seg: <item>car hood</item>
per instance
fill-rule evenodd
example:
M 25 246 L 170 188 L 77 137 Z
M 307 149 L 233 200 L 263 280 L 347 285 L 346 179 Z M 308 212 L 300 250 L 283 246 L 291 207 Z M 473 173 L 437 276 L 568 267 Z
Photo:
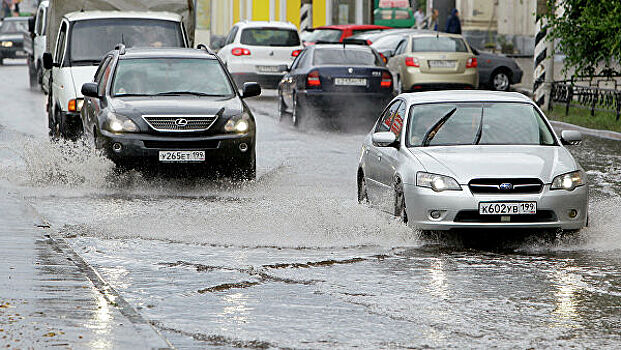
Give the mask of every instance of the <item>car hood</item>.
M 428 172 L 454 177 L 461 184 L 467 184 L 472 178 L 539 178 L 545 183 L 551 183 L 553 178 L 558 175 L 576 170 L 580 167 L 568 151 L 564 147 L 556 146 L 540 146 L 518 145 L 511 146 L 482 145 L 478 146 L 439 146 L 411 148 L 410 150 L 419 160 Z
M 89 66 L 73 66 L 69 68 L 72 81 L 73 81 L 73 85 L 75 89 L 75 97 L 83 97 L 81 90 L 83 84 L 89 82 L 93 82 L 95 73 L 97 70 L 98 66 L 87 65 Z
M 138 117 L 144 115 L 156 115 L 160 114 L 179 115 L 211 115 L 230 116 L 239 114 L 243 111 L 243 106 L 240 100 L 235 97 L 215 97 L 189 96 L 183 95 L 181 96 L 125 97 L 117 97 L 111 99 L 112 107 L 116 113 L 131 117 Z

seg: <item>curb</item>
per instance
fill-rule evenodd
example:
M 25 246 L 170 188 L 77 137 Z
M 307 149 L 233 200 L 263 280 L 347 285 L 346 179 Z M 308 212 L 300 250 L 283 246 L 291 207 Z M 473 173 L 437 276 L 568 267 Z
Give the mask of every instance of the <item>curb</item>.
M 566 129 L 579 131 L 586 135 L 607 139 L 618 141 L 621 141 L 621 133 L 613 131 L 605 130 L 591 129 L 584 127 L 568 123 L 553 120 L 549 120 L 553 127 Z

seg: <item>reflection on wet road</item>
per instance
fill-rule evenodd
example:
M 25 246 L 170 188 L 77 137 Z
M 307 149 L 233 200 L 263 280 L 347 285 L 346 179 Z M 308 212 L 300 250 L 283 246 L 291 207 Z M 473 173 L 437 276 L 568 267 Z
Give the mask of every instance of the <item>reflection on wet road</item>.
M 222 347 L 277 348 L 302 348 L 501 347 L 522 348 L 569 347 L 576 344 L 590 348 L 613 347 L 621 342 L 621 217 L 621 143 L 588 137 L 583 145 L 570 148 L 588 172 L 592 190 L 591 225 L 577 236 L 550 242 L 531 236 L 510 241 L 491 236 L 491 242 L 422 238 L 395 220 L 355 202 L 355 171 L 363 131 L 332 132 L 320 129 L 301 131 L 275 120 L 276 104 L 271 91 L 268 96 L 249 101 L 258 119 L 258 182 L 236 185 L 199 179 L 145 177 L 137 172 L 115 174 L 110 163 L 76 145 L 48 143 L 42 106 L 43 96 L 33 93 L 24 95 L 36 101 L 41 110 L 33 108 L 19 122 L 10 117 L 24 104 L 23 97 L 15 96 L 15 103 L 0 113 L 0 184 L 19 191 L 125 299 L 150 321 L 178 348 Z M 24 67 L 11 67 L 16 80 L 26 83 Z

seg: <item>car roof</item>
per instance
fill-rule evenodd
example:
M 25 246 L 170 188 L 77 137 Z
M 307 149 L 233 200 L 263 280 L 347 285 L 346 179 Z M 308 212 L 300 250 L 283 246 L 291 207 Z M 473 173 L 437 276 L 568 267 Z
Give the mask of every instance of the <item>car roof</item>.
M 448 33 L 436 31 L 428 30 L 420 30 L 418 31 L 410 34 L 406 33 L 405 36 L 414 37 L 421 37 L 425 36 L 426 37 L 430 36 L 449 37 L 456 38 L 460 38 L 465 40 L 462 35 L 458 34 Z
M 406 100 L 408 104 L 436 103 L 451 102 L 521 102 L 534 103 L 531 99 L 524 95 L 516 92 L 504 92 L 480 90 L 449 90 L 445 91 L 434 91 L 424 92 L 406 93 L 399 95 Z
M 119 55 L 119 59 L 148 58 L 192 58 L 215 59 L 215 55 L 209 53 L 203 49 L 181 48 L 127 48 L 124 54 Z
M 234 25 L 244 28 L 267 27 L 282 28 L 293 29 L 297 31 L 297 27 L 293 24 L 289 22 L 273 21 L 242 21 L 237 23 Z
M 309 46 L 309 49 L 315 50 L 318 49 L 328 48 L 341 49 L 351 49 L 368 50 L 372 49 L 369 46 L 365 45 L 341 43 L 321 43 L 315 45 Z
M 152 19 L 180 22 L 182 18 L 180 15 L 174 13 L 161 11 L 82 11 L 78 11 L 76 12 L 72 12 L 64 15 L 64 18 L 70 21 L 75 21 L 95 19 L 120 18 Z
M 319 29 L 372 29 L 394 29 L 391 27 L 379 25 L 363 24 L 341 24 L 339 25 L 328 25 L 312 28 L 312 30 Z

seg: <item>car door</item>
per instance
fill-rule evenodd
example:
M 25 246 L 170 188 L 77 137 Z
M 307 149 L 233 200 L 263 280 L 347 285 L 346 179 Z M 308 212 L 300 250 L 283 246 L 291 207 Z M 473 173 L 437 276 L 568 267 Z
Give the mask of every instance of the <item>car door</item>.
M 398 169 L 400 161 L 400 147 L 380 147 L 381 159 L 378 170 L 378 177 L 377 179 L 380 184 L 378 187 L 381 192 L 379 193 L 380 201 L 383 205 L 382 210 L 386 211 L 390 213 L 394 213 L 394 189 L 396 169 Z M 392 118 L 389 131 L 395 135 L 398 144 L 400 144 L 403 126 L 406 116 L 406 110 L 407 104 L 402 101 L 398 106 Z
M 87 135 L 93 136 L 93 131 L 97 123 L 97 117 L 101 112 L 102 108 L 101 103 L 101 99 L 93 97 L 86 97 L 85 95 L 83 119 L 84 130 Z M 109 55 L 104 57 L 94 76 L 94 81 L 98 86 L 98 91 L 101 96 L 105 92 L 104 85 L 106 81 L 104 75 L 109 75 L 113 56 Z
M 65 94 L 64 89 L 67 83 L 64 75 L 68 75 L 63 72 L 62 64 L 65 54 L 67 33 L 68 29 L 68 23 L 64 20 L 61 25 L 55 47 L 54 56 L 53 58 L 54 64 L 51 70 L 51 75 L 52 83 L 50 96 L 51 100 L 49 106 L 56 106 L 60 98 Z M 54 111 L 52 108 L 50 111 L 53 115 Z M 62 106 L 58 107 L 62 110 Z
M 395 89 L 401 89 L 401 85 L 404 74 L 402 70 L 404 66 L 403 62 L 405 59 L 405 52 L 407 45 L 407 38 L 403 38 L 397 45 L 395 49 L 394 55 L 388 62 L 387 66 L 391 72 L 394 77 L 398 77 L 399 85 L 395 84 Z
M 297 71 L 301 66 L 302 59 L 308 54 L 308 50 L 304 50 L 294 61 L 291 65 L 290 69 L 284 76 L 282 80 L 281 90 L 281 94 L 283 98 L 283 101 L 288 110 L 292 106 L 293 102 L 292 98 L 295 84 L 295 75 Z
M 382 208 L 386 206 L 385 199 L 386 186 L 382 181 L 385 176 L 385 148 L 391 147 L 379 147 L 371 142 L 369 142 L 368 148 L 364 150 L 365 154 L 365 174 L 368 194 L 370 202 Z M 390 104 L 383 112 L 376 125 L 374 132 L 385 132 L 390 131 L 393 118 L 403 101 L 399 99 Z

